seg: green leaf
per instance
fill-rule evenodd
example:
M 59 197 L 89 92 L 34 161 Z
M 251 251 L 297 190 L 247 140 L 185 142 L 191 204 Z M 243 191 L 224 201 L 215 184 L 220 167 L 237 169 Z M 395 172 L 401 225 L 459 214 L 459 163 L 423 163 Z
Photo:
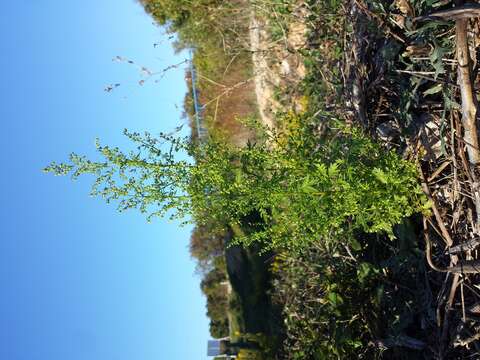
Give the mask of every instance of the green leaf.
M 361 244 L 355 239 L 352 239 L 350 243 L 351 247 L 354 251 L 360 251 L 362 248 Z
M 443 84 L 440 83 L 435 85 L 423 92 L 424 96 L 431 95 L 438 93 L 443 90 Z
M 334 292 L 329 292 L 328 295 L 328 299 L 331 304 L 335 307 L 336 307 L 344 303 L 344 302 L 342 298 L 338 293 Z
M 387 184 L 388 180 L 386 176 L 386 174 L 383 170 L 379 168 L 374 168 L 372 172 L 373 174 L 381 183 L 386 184 Z
M 435 74 L 434 76 L 435 80 L 437 78 L 439 74 L 443 74 L 445 71 L 442 59 L 444 55 L 449 51 L 435 43 L 435 47 L 433 51 L 430 56 L 430 60 L 435 70 Z
M 331 164 L 328 169 L 328 173 L 330 177 L 334 178 L 335 177 L 339 174 L 339 164 L 340 163 L 336 162 L 332 164 Z
M 366 262 L 361 262 L 357 270 L 357 277 L 361 284 L 363 284 L 372 276 L 378 273 L 380 271 L 371 264 Z

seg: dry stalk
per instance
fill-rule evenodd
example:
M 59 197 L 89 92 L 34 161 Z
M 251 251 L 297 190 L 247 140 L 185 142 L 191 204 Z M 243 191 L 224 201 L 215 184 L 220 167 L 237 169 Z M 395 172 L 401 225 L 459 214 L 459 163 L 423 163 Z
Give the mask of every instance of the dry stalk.
M 480 161 L 479 145 L 476 120 L 477 112 L 477 103 L 474 96 L 473 87 L 471 79 L 471 65 L 467 34 L 468 20 L 462 19 L 456 21 L 456 36 L 457 58 L 458 64 L 457 68 L 458 84 L 460 88 L 462 103 L 462 122 L 464 130 L 464 139 L 466 144 L 469 161 L 472 165 L 476 165 Z
M 352 92 L 351 96 L 352 104 L 358 119 L 362 126 L 366 127 L 368 123 L 365 107 L 364 80 L 365 82 L 365 51 L 366 47 L 364 35 L 366 28 L 366 22 L 363 15 L 361 4 L 357 1 L 352 1 L 352 6 L 350 15 L 354 19 L 353 24 L 354 24 L 352 45 L 353 63 L 356 64 L 351 75 L 352 81 Z
M 460 185 L 458 179 L 458 165 L 456 155 L 455 147 L 456 145 L 455 140 L 455 136 L 456 128 L 454 125 L 454 118 L 452 113 L 450 113 L 450 121 L 451 137 L 450 146 L 452 157 L 452 165 L 454 178 L 453 183 L 453 200 L 454 204 L 458 199 L 459 197 Z
M 422 189 L 425 194 L 429 200 L 432 206 L 432 210 L 439 227 L 442 234 L 442 237 L 448 247 L 451 247 L 453 245 L 453 241 L 444 223 L 441 215 L 432 196 L 426 180 L 423 171 L 419 165 L 419 171 L 421 175 L 422 181 Z
M 466 339 L 462 340 L 458 340 L 456 343 L 456 345 L 461 346 L 467 346 L 471 343 L 476 341 L 480 339 L 480 333 L 478 333 Z
M 414 21 L 420 21 L 440 19 L 445 21 L 450 20 L 463 20 L 471 18 L 480 16 L 480 6 L 477 4 L 464 4 L 466 5 L 461 5 L 451 9 L 437 11 L 425 16 L 418 17 L 414 18 Z
M 459 149 L 458 153 L 460 157 L 470 188 L 471 192 L 472 192 L 471 199 L 475 208 L 475 212 L 477 216 L 476 223 L 473 227 L 474 232 L 478 234 L 480 233 L 480 193 L 479 184 L 475 171 L 474 166 L 470 163 L 468 161 L 463 150 L 465 144 L 465 140 L 462 138 L 458 138 L 458 145 Z M 455 111 L 453 114 L 456 125 L 456 132 L 459 133 L 460 131 L 460 126 L 459 121 L 456 121 L 458 117 Z
M 254 79 L 253 78 L 253 77 L 248 79 L 237 83 L 229 87 L 224 91 L 217 96 L 212 99 L 211 99 L 204 104 L 203 106 L 205 107 L 223 97 L 226 96 L 236 89 L 240 88 L 240 87 L 244 86 Z
M 441 354 L 443 354 L 447 343 L 447 339 L 449 327 L 449 323 L 450 313 L 453 307 L 453 304 L 456 292 L 459 282 L 459 274 L 454 274 L 448 300 L 446 304 L 445 309 L 444 319 L 441 338 Z
M 443 172 L 443 170 L 449 166 L 451 162 L 452 161 L 448 160 L 444 162 L 439 166 L 427 180 L 428 183 L 431 183 L 439 174 Z

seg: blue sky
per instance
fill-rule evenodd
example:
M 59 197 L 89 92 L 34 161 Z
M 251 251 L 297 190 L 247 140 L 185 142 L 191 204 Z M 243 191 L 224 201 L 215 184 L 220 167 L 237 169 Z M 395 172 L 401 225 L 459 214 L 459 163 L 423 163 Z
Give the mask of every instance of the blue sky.
M 1 119 L 2 137 L 0 144 L 1 177 L 0 276 L 0 359 L 17 360 L 96 360 L 205 359 L 208 322 L 205 316 L 205 305 L 187 248 L 190 230 L 160 219 L 148 225 L 142 216 L 134 212 L 118 214 L 114 207 L 88 196 L 90 178 L 74 182 L 42 173 L 41 169 L 51 160 L 62 161 L 72 151 L 94 156 L 94 141 L 97 136 L 107 145 L 129 146 L 121 131 L 125 128 L 137 131 L 168 131 L 181 124 L 181 106 L 185 92 L 184 71 L 180 69 L 170 72 L 157 84 L 148 81 L 143 87 L 137 84 L 141 78 L 137 69 L 129 64 L 111 62 L 117 54 L 157 71 L 184 59 L 184 55 L 174 55 L 161 29 L 155 26 L 135 0 L 17 0 L 3 3 L 0 18 Z M 103 92 L 104 87 L 111 83 L 122 83 L 111 93 Z

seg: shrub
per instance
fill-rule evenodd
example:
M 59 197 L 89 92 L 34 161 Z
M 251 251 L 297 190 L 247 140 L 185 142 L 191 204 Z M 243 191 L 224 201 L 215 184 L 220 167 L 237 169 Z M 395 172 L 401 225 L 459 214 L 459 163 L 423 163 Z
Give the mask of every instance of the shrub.
M 137 208 L 143 212 L 161 216 L 169 215 L 173 218 L 189 218 L 200 225 L 205 224 L 241 225 L 253 213 L 258 214 L 263 225 L 253 224 L 254 231 L 235 240 L 245 245 L 258 241 L 266 248 L 302 248 L 318 238 L 333 239 L 348 239 L 353 232 L 384 232 L 392 236 L 392 228 L 405 217 L 426 209 L 427 204 L 418 184 L 415 166 L 375 144 L 357 129 L 340 126 L 338 122 L 331 122 L 326 134 L 319 134 L 319 123 L 304 116 L 285 115 L 285 129 L 281 131 L 266 131 L 257 126 L 259 133 L 256 142 L 250 142 L 244 147 L 236 147 L 222 140 L 212 138 L 202 146 L 164 133 L 157 140 L 148 134 L 126 133 L 138 146 L 137 151 L 126 154 L 115 148 L 96 144 L 104 161 L 92 161 L 72 153 L 69 164 L 51 164 L 46 170 L 61 175 L 71 173 L 74 178 L 87 172 L 96 176 L 91 194 L 101 196 L 108 202 L 118 199 L 120 211 L 130 208 Z M 177 160 L 176 152 L 188 152 L 195 161 Z

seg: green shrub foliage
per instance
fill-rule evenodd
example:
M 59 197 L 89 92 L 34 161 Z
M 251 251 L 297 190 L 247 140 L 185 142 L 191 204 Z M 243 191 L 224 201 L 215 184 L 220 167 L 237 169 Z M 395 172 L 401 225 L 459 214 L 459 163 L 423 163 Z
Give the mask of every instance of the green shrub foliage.
M 426 208 L 426 203 L 416 180 L 417 174 L 414 164 L 405 161 L 393 152 L 382 149 L 356 129 L 346 127 L 334 121 L 320 134 L 318 121 L 292 114 L 284 116 L 285 128 L 280 131 L 267 131 L 259 126 L 257 140 L 244 147 L 236 147 L 224 141 L 212 138 L 201 146 L 188 140 L 163 133 L 156 139 L 149 134 L 125 133 L 138 147 L 135 152 L 125 153 L 118 149 L 96 143 L 103 160 L 93 161 L 73 153 L 68 163 L 61 164 L 53 163 L 45 169 L 58 175 L 72 174 L 74 179 L 83 174 L 93 174 L 96 179 L 92 187 L 92 195 L 102 196 L 107 202 L 118 201 L 118 209 L 122 211 L 131 208 L 137 208 L 150 216 L 166 216 L 191 220 L 200 225 L 206 221 L 225 226 L 239 225 L 256 213 L 262 225 L 250 224 L 256 230 L 238 238 L 237 242 L 247 245 L 260 241 L 265 248 L 301 248 L 318 239 L 346 238 L 355 231 L 392 233 L 392 227 L 404 218 Z M 192 160 L 178 160 L 179 154 L 188 154 Z

